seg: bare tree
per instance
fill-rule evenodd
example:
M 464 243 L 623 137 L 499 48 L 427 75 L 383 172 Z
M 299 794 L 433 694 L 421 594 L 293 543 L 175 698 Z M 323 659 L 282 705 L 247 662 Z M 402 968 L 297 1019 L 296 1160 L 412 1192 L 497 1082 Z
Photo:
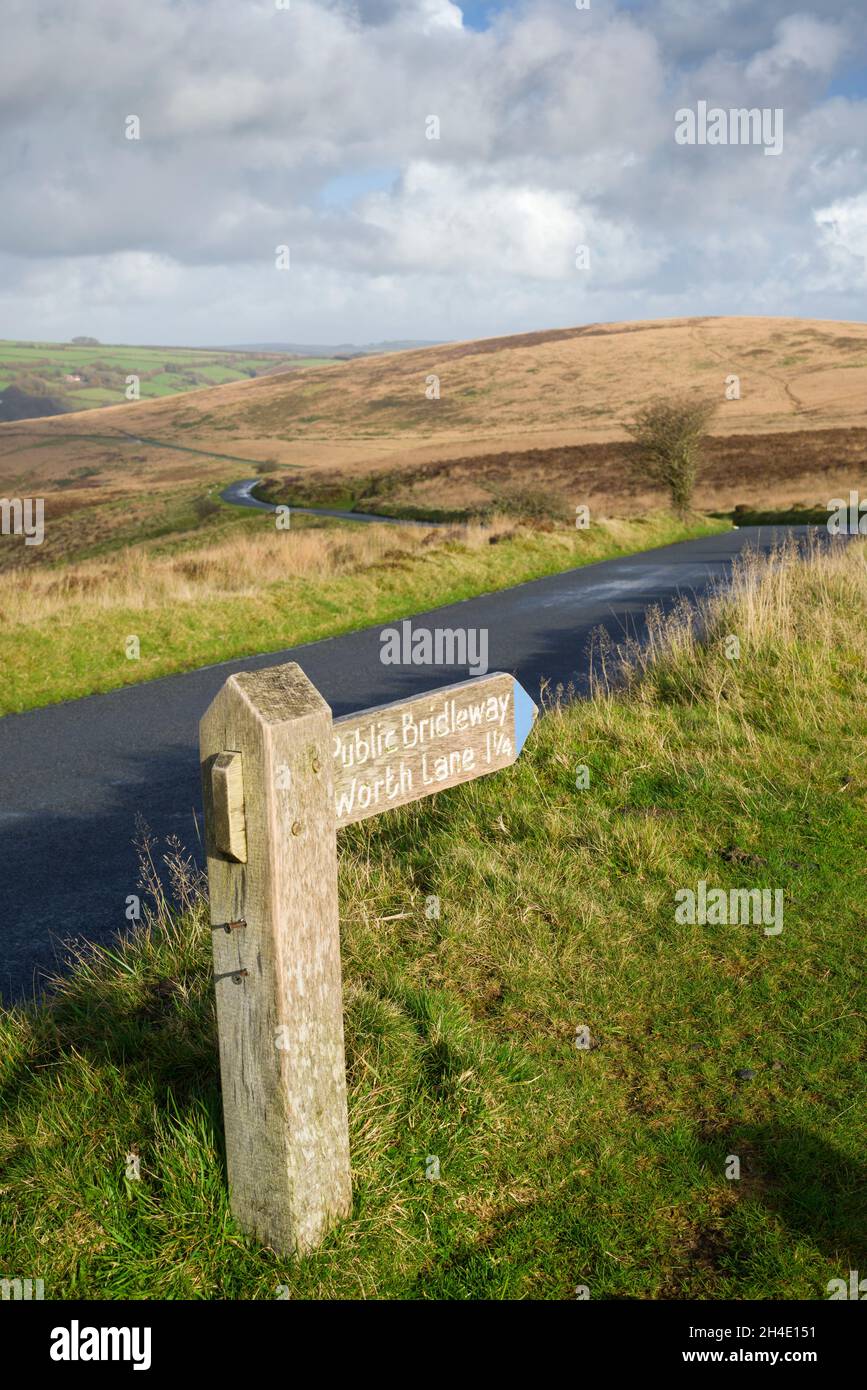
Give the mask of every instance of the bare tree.
M 640 466 L 642 473 L 668 488 L 674 508 L 683 515 L 689 508 L 701 459 L 700 442 L 708 424 L 717 407 L 716 402 L 705 398 L 680 396 L 671 399 L 659 398 L 641 407 L 630 422 L 624 422 L 624 427 L 640 446 Z

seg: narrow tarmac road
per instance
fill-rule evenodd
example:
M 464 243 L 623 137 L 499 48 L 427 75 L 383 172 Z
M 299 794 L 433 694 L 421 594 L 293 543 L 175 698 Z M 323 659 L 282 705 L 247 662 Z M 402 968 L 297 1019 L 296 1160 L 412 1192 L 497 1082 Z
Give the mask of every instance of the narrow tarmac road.
M 126 898 L 138 892 L 136 855 L 132 843 L 139 815 L 160 838 L 173 833 L 200 858 L 200 793 L 197 745 L 199 718 L 230 672 L 297 660 L 338 716 L 467 678 L 466 668 L 382 666 L 378 626 L 288 650 L 236 660 L 108 693 L 0 719 L 0 994 L 8 1001 L 38 990 L 41 974 L 58 966 L 58 941 L 77 936 L 105 942 L 126 927 Z M 587 641 L 593 629 L 603 625 L 614 639 L 643 634 L 645 610 L 654 603 L 668 610 L 681 594 L 694 599 L 728 574 L 733 558 L 748 545 L 765 550 L 784 535 L 807 528 L 748 528 L 588 566 L 414 616 L 413 626 L 488 628 L 489 670 L 513 673 L 536 700 L 542 680 L 575 684 L 579 694 L 586 693 L 588 669 Z
M 345 509 L 332 509 L 291 505 L 291 512 L 338 519 L 351 522 L 417 526 L 428 527 L 445 524 L 414 519 L 392 517 L 375 514 L 350 512 Z M 276 506 L 256 498 L 252 494 L 252 489 L 261 479 L 254 478 L 233 483 L 220 494 L 222 500 L 230 504 L 272 512 L 276 512 Z

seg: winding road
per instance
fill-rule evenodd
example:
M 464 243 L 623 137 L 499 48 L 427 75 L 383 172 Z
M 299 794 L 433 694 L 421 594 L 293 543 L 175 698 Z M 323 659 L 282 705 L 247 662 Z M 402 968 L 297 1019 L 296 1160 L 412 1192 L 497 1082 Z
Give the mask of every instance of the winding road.
M 379 626 L 287 650 L 235 660 L 111 692 L 0 719 L 0 995 L 8 1001 L 30 994 L 59 962 L 59 941 L 78 936 L 105 942 L 129 925 L 125 916 L 127 896 L 138 893 L 136 858 L 132 843 L 139 814 L 159 837 L 174 834 L 200 858 L 200 793 L 197 744 L 199 718 L 230 672 L 297 660 L 338 716 L 464 679 L 469 672 L 461 668 L 384 666 L 380 660 Z M 643 633 L 645 610 L 654 603 L 668 610 L 681 594 L 693 599 L 727 576 L 734 557 L 748 545 L 765 551 L 785 533 L 806 532 L 806 528 L 747 528 L 602 562 L 413 616 L 413 626 L 488 628 L 490 669 L 513 673 L 535 699 L 542 680 L 575 684 L 579 694 L 586 693 L 588 672 L 587 640 L 594 627 L 604 626 L 615 639 Z
M 376 514 L 351 512 L 346 510 L 297 506 L 293 504 L 290 508 L 291 512 L 339 519 L 352 522 L 368 522 L 398 525 L 420 526 L 428 528 L 444 524 L 435 522 L 385 516 Z M 268 503 L 254 497 L 251 491 L 261 479 L 254 478 L 233 483 L 220 494 L 222 500 L 231 504 L 272 512 L 276 512 L 276 505 Z

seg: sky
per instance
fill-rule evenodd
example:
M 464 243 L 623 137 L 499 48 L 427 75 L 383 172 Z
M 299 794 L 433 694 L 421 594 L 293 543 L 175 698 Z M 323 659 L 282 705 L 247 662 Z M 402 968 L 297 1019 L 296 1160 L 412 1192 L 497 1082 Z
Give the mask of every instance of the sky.
M 863 0 L 823 0 L 812 7 L 772 0 L 397 0 L 5 0 L 0 80 L 0 337 L 63 341 L 83 333 L 107 342 L 212 345 L 259 342 L 362 343 L 400 339 L 463 339 L 596 322 L 714 314 L 789 315 L 864 321 L 867 308 L 867 13 Z M 704 144 L 701 110 L 759 109 L 770 124 L 752 141 L 719 143 L 720 122 Z

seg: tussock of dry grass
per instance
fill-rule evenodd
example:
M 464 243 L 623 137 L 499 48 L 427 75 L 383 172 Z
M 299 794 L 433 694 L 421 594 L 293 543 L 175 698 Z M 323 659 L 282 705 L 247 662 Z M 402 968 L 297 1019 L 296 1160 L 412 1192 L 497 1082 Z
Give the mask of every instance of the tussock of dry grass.
M 798 643 L 806 637 L 828 650 L 852 638 L 852 617 L 862 609 L 867 552 L 863 545 L 839 541 L 828 547 L 814 541 L 801 550 L 792 541 L 784 546 L 766 563 L 750 551 L 736 567 L 732 587 L 714 598 L 714 613 L 720 627 L 737 620 L 738 629 L 749 643 L 775 641 L 781 645 Z
M 749 549 L 735 561 L 730 581 L 696 606 L 684 600 L 672 614 L 651 610 L 645 643 L 625 643 L 612 653 L 602 642 L 596 674 L 601 690 L 625 681 L 646 701 L 655 702 L 665 693 L 669 698 L 677 686 L 689 699 L 710 698 L 717 702 L 734 696 L 737 662 L 760 652 L 781 687 L 781 699 L 794 682 L 802 684 L 810 666 L 826 663 L 832 651 L 846 652 L 864 641 L 857 614 L 863 613 L 867 547 L 840 539 L 828 545 L 813 536 L 803 546 L 790 539 L 766 558 Z M 726 648 L 727 661 L 719 662 L 720 647 Z
M 381 565 L 399 565 L 431 549 L 457 543 L 473 551 L 514 530 L 514 522 L 497 517 L 488 525 L 463 525 L 443 528 L 401 527 L 369 524 L 326 529 L 264 530 L 258 534 L 237 535 L 175 555 L 159 555 L 142 548 L 131 548 L 103 558 L 70 565 L 60 571 L 35 568 L 0 574 L 0 614 L 6 623 L 29 624 L 84 609 L 150 609 L 223 597 L 255 595 L 266 585 L 292 578 L 331 578 Z

